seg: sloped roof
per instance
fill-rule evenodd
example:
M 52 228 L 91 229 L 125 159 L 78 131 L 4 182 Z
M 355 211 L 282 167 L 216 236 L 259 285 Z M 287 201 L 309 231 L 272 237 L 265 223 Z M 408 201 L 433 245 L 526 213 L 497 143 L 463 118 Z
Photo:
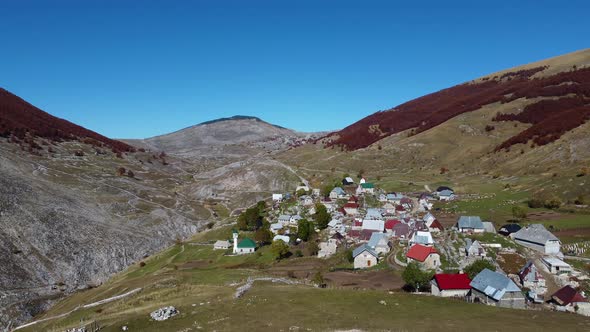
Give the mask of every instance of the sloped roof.
M 369 189 L 374 188 L 374 184 L 372 183 L 368 183 L 368 182 L 366 183 L 362 183 L 361 186 L 363 189 Z
M 430 244 L 434 243 L 431 233 L 427 231 L 416 231 L 413 236 L 413 240 L 415 243 L 424 244 Z
M 518 231 L 522 228 L 521 226 L 515 223 L 511 223 L 509 224 L 504 225 L 499 229 L 499 233 L 508 235 L 509 234 L 514 233 Z
M 458 228 L 467 228 L 480 229 L 484 229 L 484 227 L 480 217 L 478 216 L 461 216 L 457 222 Z
M 282 214 L 284 215 L 280 215 L 278 218 L 279 221 L 289 221 L 291 217 L 292 216 L 288 215 Z
M 375 248 L 382 239 L 387 239 L 387 235 L 383 233 L 377 232 L 373 232 L 371 235 L 371 236 L 367 245 L 372 248 Z
M 392 192 L 394 193 L 388 193 L 386 196 L 388 200 L 400 200 L 404 197 L 406 196 L 402 195 L 404 194 L 398 193 Z
M 331 192 L 335 192 L 338 195 L 344 195 L 347 193 L 340 187 L 337 187 L 333 188 Z
M 540 279 L 544 279 L 542 275 L 538 272 L 536 267 L 533 262 L 534 261 L 528 261 L 519 272 L 518 275 L 520 277 L 521 281 L 529 281 L 533 282 Z
M 393 227 L 397 224 L 402 223 L 398 220 L 392 219 L 386 221 L 384 226 L 386 230 L 387 229 L 393 229 Z
M 567 285 L 556 292 L 552 295 L 552 299 L 561 305 L 565 306 L 571 303 L 582 302 L 589 302 L 571 286 Z
M 289 243 L 290 239 L 290 237 L 285 235 L 276 235 L 273 237 L 273 241 L 281 240 L 287 244 Z
M 363 220 L 362 227 L 362 229 L 374 230 L 381 231 L 381 233 L 384 229 L 384 221 L 382 220 Z
M 437 253 L 436 248 L 424 246 L 420 244 L 416 244 L 411 247 L 406 255 L 406 257 L 422 262 L 424 262 L 430 254 Z
M 366 217 L 369 218 L 381 218 L 383 217 L 380 209 L 376 208 L 368 208 L 367 210 Z
M 440 290 L 466 289 L 471 289 L 470 285 L 471 281 L 466 273 L 460 273 L 458 274 L 435 274 L 434 278 Z
M 444 228 L 442 224 L 436 219 L 427 226 L 430 228 L 435 228 L 441 230 L 439 231 L 444 231 Z
M 514 239 L 519 240 L 536 243 L 544 245 L 549 241 L 559 241 L 559 239 L 545 228 L 542 224 L 533 224 L 513 233 Z
M 230 242 L 226 240 L 219 240 L 215 242 L 214 246 L 223 246 L 227 247 L 230 246 Z
M 347 208 L 356 208 L 354 209 L 358 208 L 358 204 L 354 203 L 348 203 L 346 204 L 342 207 Z
M 454 194 L 454 192 L 450 190 L 444 190 L 439 192 L 439 196 L 450 196 Z
M 248 238 L 245 238 L 239 242 L 237 246 L 239 248 L 256 248 L 256 243 L 252 240 Z
M 393 226 L 392 230 L 395 236 L 399 237 L 402 236 L 406 236 L 409 234 L 410 230 L 410 226 L 401 222 Z
M 375 251 L 370 248 L 365 244 L 362 245 L 353 250 L 353 257 L 356 257 L 362 253 L 366 251 L 367 252 L 375 257 L 378 257 L 378 255 Z
M 486 268 L 477 275 L 470 283 L 471 287 L 485 294 L 495 300 L 498 301 L 503 297 L 506 292 L 520 292 L 520 288 L 511 280 L 506 276 L 500 273 L 492 271 Z

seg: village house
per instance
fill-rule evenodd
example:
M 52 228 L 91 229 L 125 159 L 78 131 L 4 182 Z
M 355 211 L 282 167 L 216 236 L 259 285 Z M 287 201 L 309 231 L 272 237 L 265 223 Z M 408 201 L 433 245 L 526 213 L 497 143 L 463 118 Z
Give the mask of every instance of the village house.
M 522 227 L 519 225 L 515 223 L 510 223 L 512 224 L 507 224 L 502 226 L 499 230 L 498 233 L 505 236 L 509 236 L 511 234 L 518 232 Z
M 359 269 L 366 268 L 377 265 L 378 261 L 378 254 L 370 248 L 366 244 L 360 246 L 353 251 L 354 265 L 354 269 Z
M 374 231 L 383 232 L 384 230 L 384 220 L 373 220 L 371 219 L 369 220 L 366 219 L 362 221 L 362 226 L 360 227 L 364 230 L 370 230 Z
M 444 228 L 440 222 L 436 219 L 432 220 L 434 221 L 426 222 L 427 229 L 432 233 L 439 233 L 445 230 L 444 229 Z
M 214 243 L 214 250 L 228 250 L 231 245 L 229 241 L 225 240 L 219 240 Z
M 348 197 L 347 193 L 340 187 L 335 187 L 329 194 L 329 198 L 334 199 L 344 199 Z
M 468 238 L 464 241 L 466 242 L 465 250 L 466 256 L 471 257 L 486 257 L 486 251 L 478 240 L 472 241 L 472 240 Z
M 528 261 L 525 265 L 518 273 L 519 278 L 523 287 L 531 289 L 538 289 L 546 287 L 545 279 L 541 273 L 538 270 L 532 261 Z M 541 292 L 536 291 L 540 294 Z
M 301 205 L 306 206 L 310 206 L 314 204 L 313 199 L 311 196 L 308 195 L 304 195 L 299 198 Z
M 379 220 L 383 220 L 384 219 L 382 213 L 380 209 L 376 208 L 368 208 L 365 217 L 365 219 Z
M 346 177 L 342 180 L 342 184 L 345 186 L 354 185 L 354 180 L 350 177 Z
M 419 244 L 427 246 L 431 246 L 435 243 L 430 232 L 426 231 L 415 231 L 411 236 L 409 242 L 410 245 L 415 244 Z
M 450 201 L 455 199 L 455 196 L 453 191 L 449 190 L 444 190 L 440 192 L 438 192 L 438 197 L 440 201 Z
M 370 194 L 374 194 L 374 187 L 373 183 L 368 183 L 361 183 L 357 189 L 357 194 L 366 193 Z
M 282 224 L 278 222 L 276 223 L 270 224 L 270 229 L 272 233 L 277 234 L 281 231 L 283 230 L 283 224 Z
M 272 241 L 280 241 L 278 240 L 285 242 L 283 243 L 289 244 L 290 241 L 290 237 L 285 235 L 275 235 Z
M 325 206 L 328 212 L 334 212 L 336 209 L 337 205 L 336 205 L 335 201 L 334 201 L 328 197 L 321 199 L 321 204 Z
M 300 215 L 291 215 L 289 219 L 289 224 L 293 225 L 297 225 L 300 220 L 303 219 Z
M 471 289 L 470 285 L 471 281 L 466 273 L 459 273 L 457 274 L 435 274 L 431 282 L 431 294 L 435 296 L 444 297 L 462 297 L 467 296 Z
M 405 210 L 410 211 L 413 209 L 413 204 L 414 204 L 412 200 L 408 197 L 403 197 L 400 202 L 400 204 Z
M 393 219 L 388 219 L 390 220 L 386 220 L 384 224 L 385 231 L 389 236 L 393 236 L 393 229 L 395 225 L 401 223 L 399 220 Z
M 561 243 L 557 237 L 547 230 L 545 228 L 542 224 L 534 224 L 523 228 L 517 232 L 510 235 L 517 243 L 548 255 L 556 255 L 560 254 L 560 249 Z
M 459 232 L 464 233 L 483 233 L 485 229 L 481 220 L 480 216 L 461 216 L 458 220 L 456 226 Z
M 371 236 L 368 243 L 367 242 L 367 246 L 379 254 L 385 254 L 389 252 L 390 250 L 389 240 L 386 234 L 378 232 L 374 232 Z
M 272 200 L 275 201 L 282 201 L 283 199 L 283 195 L 281 194 L 272 194 Z
M 543 257 L 542 260 L 543 264 L 546 265 L 549 270 L 550 273 L 555 274 L 569 273 L 572 272 L 572 267 L 568 264 L 561 260 L 555 257 Z
M 336 253 L 338 244 L 338 240 L 334 239 L 330 239 L 326 242 L 320 242 L 319 245 L 319 249 L 317 257 L 319 258 L 323 258 L 331 256 Z
M 472 291 L 471 293 L 475 300 L 486 304 L 509 308 L 525 308 L 526 300 L 519 287 L 510 279 L 506 276 L 502 274 L 488 269 L 485 269 L 475 276 L 471 283 Z
M 392 228 L 392 236 L 401 239 L 407 239 L 410 234 L 410 228 L 408 224 L 400 222 L 400 223 L 395 224 Z
M 388 193 L 386 196 L 387 201 L 397 205 L 401 204 L 401 200 L 406 196 L 402 195 L 404 194 L 392 192 L 394 193 Z
M 290 223 L 291 215 L 281 214 L 283 215 L 279 215 L 278 219 L 278 223 L 282 224 L 284 226 L 288 225 Z
M 382 209 L 384 210 L 384 214 L 387 215 L 394 215 L 396 211 L 396 206 L 393 204 L 389 202 L 388 202 L 384 204 L 383 203 Z
M 321 190 L 318 188 L 313 188 L 312 191 L 312 196 L 317 197 L 319 197 L 321 193 Z
M 351 202 L 344 204 L 343 208 L 347 216 L 348 215 L 354 216 L 358 214 L 358 207 L 359 207 L 357 203 L 349 203 Z
M 492 222 L 488 222 L 484 221 L 482 223 L 484 228 L 484 232 L 487 233 L 489 233 L 496 234 L 496 230 Z
M 419 264 L 422 269 L 430 270 L 438 268 L 440 265 L 440 256 L 437 252 L 435 248 L 421 245 L 419 244 L 415 244 L 410 248 L 406 254 L 406 256 L 408 263 L 415 262 Z
M 579 310 L 580 306 L 587 310 L 588 304 L 588 300 L 568 284 L 553 294 L 551 297 L 552 302 L 558 306 L 563 307 L 567 310 L 572 311 L 576 311 L 576 306 Z

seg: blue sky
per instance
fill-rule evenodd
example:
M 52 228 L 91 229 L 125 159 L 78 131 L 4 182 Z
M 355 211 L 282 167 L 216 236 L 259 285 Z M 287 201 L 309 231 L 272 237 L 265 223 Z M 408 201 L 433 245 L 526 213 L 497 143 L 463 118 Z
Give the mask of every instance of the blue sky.
M 302 131 L 328 130 L 341 128 L 379 110 L 387 109 L 422 95 L 496 71 L 589 47 L 588 1 L 307 1 L 223 1 L 124 1 L 52 1 L 0 0 L 0 85 L 46 111 L 111 137 L 122 138 L 141 138 L 166 133 L 208 120 L 240 114 L 257 116 L 272 123 Z

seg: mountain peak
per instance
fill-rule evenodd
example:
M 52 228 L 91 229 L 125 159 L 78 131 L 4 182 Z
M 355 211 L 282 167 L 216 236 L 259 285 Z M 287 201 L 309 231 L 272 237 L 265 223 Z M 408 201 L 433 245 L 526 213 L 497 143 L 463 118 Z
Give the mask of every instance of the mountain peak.
M 234 116 L 216 119 L 203 122 L 198 124 L 197 126 L 204 125 L 212 124 L 226 121 L 245 120 L 254 120 L 263 123 L 268 124 L 281 129 L 286 129 L 286 128 L 276 125 L 267 122 L 259 118 L 254 116 L 240 115 L 234 115 Z

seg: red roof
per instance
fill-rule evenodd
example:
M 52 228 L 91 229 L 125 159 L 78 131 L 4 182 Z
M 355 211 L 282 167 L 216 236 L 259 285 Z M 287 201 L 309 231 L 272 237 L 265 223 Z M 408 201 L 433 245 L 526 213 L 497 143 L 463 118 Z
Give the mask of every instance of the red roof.
M 434 278 L 440 290 L 468 289 L 472 288 L 470 285 L 471 281 L 468 276 L 468 275 L 464 273 L 458 274 L 435 274 Z
M 358 208 L 358 204 L 354 203 L 348 203 L 344 205 L 344 208 Z
M 552 300 L 553 299 L 559 304 L 564 306 L 571 303 L 582 302 L 589 302 L 573 288 L 568 285 L 555 292 L 552 296 Z
M 354 226 L 359 226 L 360 228 L 363 224 L 362 220 L 355 220 L 354 222 Z
M 418 244 L 416 244 L 411 247 L 406 255 L 406 257 L 422 262 L 424 262 L 430 254 L 437 253 L 436 249 L 432 247 L 429 247 Z
M 444 228 L 440 222 L 436 219 L 431 223 L 430 228 L 436 228 L 442 231 L 444 231 Z
M 399 205 L 396 206 L 396 211 L 405 211 L 405 208 L 403 206 Z
M 385 223 L 385 229 L 393 229 L 393 227 L 397 224 L 402 223 L 398 220 L 393 219 L 391 220 L 387 220 Z

